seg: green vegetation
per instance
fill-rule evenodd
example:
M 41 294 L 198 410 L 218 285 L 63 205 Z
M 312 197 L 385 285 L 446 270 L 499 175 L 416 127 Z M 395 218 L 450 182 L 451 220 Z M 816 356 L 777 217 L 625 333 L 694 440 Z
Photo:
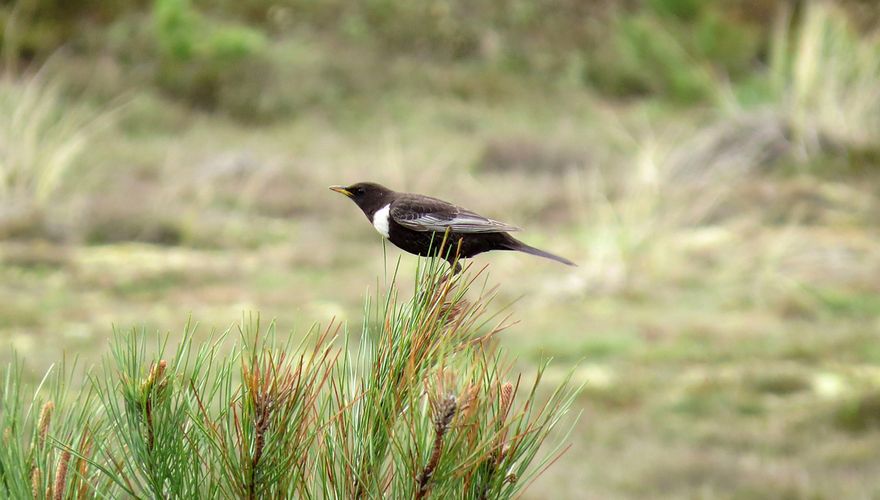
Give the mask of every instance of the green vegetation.
M 492 0 L 428 0 L 413 2 L 374 0 L 353 3 L 336 0 L 262 0 L 207 2 L 172 0 L 58 3 L 20 0 L 0 9 L 7 63 L 45 59 L 62 46 L 68 59 L 99 51 L 109 54 L 127 78 L 104 83 L 115 89 L 148 82 L 193 106 L 226 112 L 239 119 L 263 121 L 281 119 L 303 108 L 364 94 L 373 95 L 390 85 L 411 88 L 432 87 L 459 95 L 481 98 L 508 91 L 521 81 L 550 86 L 566 85 L 587 86 L 611 97 L 656 96 L 681 104 L 717 99 L 725 84 L 749 82 L 755 67 L 766 64 L 773 45 L 774 21 L 782 11 L 794 11 L 800 3 L 793 0 L 756 0 L 742 3 L 651 0 L 640 6 L 609 0 L 587 4 L 574 0 L 546 3 L 521 0 L 502 5 Z M 865 19 L 871 13 L 853 1 L 851 12 Z M 810 4 L 797 9 L 798 17 L 809 17 Z
M 6 367 L 0 419 L 4 445 L 0 460 L 0 490 L 6 498 L 95 498 L 129 496 L 135 498 L 264 498 L 269 497 L 440 498 L 466 491 L 471 498 L 511 498 L 529 484 L 536 474 L 558 457 L 560 448 L 538 452 L 572 405 L 574 392 L 566 380 L 550 392 L 540 383 L 546 364 L 539 369 L 531 387 L 510 372 L 510 364 L 491 339 L 505 325 L 487 326 L 488 295 L 469 302 L 464 296 L 480 275 L 462 274 L 450 279 L 444 262 L 436 260 L 417 272 L 414 298 L 403 301 L 392 277 L 391 288 L 366 306 L 363 336 L 356 344 L 333 323 L 323 329 L 316 327 L 299 340 L 278 334 L 273 323 L 265 332 L 253 318 L 241 324 L 239 341 L 228 347 L 230 330 L 197 343 L 189 325 L 173 349 L 164 338 L 140 332 L 117 332 L 102 369 L 89 371 L 85 382 L 64 369 L 49 373 L 36 388 L 24 386 L 19 364 Z
M 720 82 L 727 79 L 739 79 L 745 75 L 758 56 L 758 28 L 749 22 L 731 22 L 721 3 L 659 0 L 654 0 L 645 11 L 617 16 L 609 43 L 600 44 L 587 71 L 587 78 L 602 91 L 613 95 L 626 96 L 649 94 L 664 96 L 680 102 L 693 102 L 713 97 Z
M 235 90 L 245 82 L 241 81 L 248 72 L 269 70 L 262 60 L 266 44 L 264 36 L 258 31 L 241 26 L 225 26 L 210 22 L 199 14 L 187 0 L 155 0 L 153 7 L 153 28 L 158 59 L 156 81 L 160 88 L 200 106 L 210 108 L 223 107 L 234 114 L 248 111 L 255 114 L 269 111 L 260 109 L 257 93 L 241 95 Z

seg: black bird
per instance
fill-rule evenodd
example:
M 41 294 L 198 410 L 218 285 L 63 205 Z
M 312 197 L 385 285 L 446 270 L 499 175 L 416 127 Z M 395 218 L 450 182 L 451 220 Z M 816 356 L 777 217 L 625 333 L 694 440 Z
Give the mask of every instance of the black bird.
M 398 247 L 408 252 L 423 256 L 436 255 L 446 234 L 446 247 L 453 250 L 443 257 L 453 265 L 457 249 L 459 258 L 469 258 L 481 253 L 493 250 L 504 250 L 517 251 L 550 259 L 571 266 L 576 265 L 569 260 L 528 245 L 510 236 L 508 232 L 520 230 L 515 227 L 483 216 L 439 199 L 417 194 L 395 192 L 377 183 L 364 182 L 346 186 L 331 186 L 330 189 L 351 198 L 365 214 L 377 231 Z M 455 272 L 460 271 L 460 265 L 456 265 Z

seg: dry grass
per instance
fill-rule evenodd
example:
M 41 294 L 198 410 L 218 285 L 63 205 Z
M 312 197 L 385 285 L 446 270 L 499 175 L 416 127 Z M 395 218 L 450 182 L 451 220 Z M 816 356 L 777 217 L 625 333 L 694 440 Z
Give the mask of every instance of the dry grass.
M 792 160 L 794 164 L 809 165 L 812 160 L 845 155 L 870 155 L 877 150 L 880 133 L 880 91 L 876 83 L 880 76 L 880 33 L 876 29 L 861 33 L 845 11 L 831 2 L 808 2 L 797 18 L 793 19 L 788 10 L 778 17 L 770 45 L 770 58 L 766 74 L 760 78 L 762 90 L 758 106 L 742 106 L 734 88 L 722 95 L 720 105 L 725 114 L 723 123 L 709 128 L 704 135 L 706 141 L 700 151 L 706 148 L 723 148 L 732 154 L 732 168 L 765 168 L 778 165 L 779 160 Z
M 877 84 L 880 74 L 880 32 L 875 31 L 864 36 L 859 34 L 849 21 L 846 14 L 829 2 L 809 2 L 798 24 L 792 26 L 787 17 L 780 18 L 774 41 L 771 66 L 777 98 L 791 128 L 794 142 L 802 155 L 838 147 L 856 149 L 876 149 L 880 133 L 880 89 Z
M 0 124 L 0 159 L 0 196 L 7 200 L 17 200 L 40 207 L 46 206 L 59 191 L 88 145 L 94 124 L 99 116 L 65 100 L 60 82 L 54 81 L 46 82 L 41 74 L 22 80 L 13 80 L 7 77 L 0 80 L 0 114 L 3 118 Z
M 47 79 L 41 72 L 29 77 L 16 79 L 7 75 L 0 79 L 0 235 L 13 235 L 17 233 L 40 232 L 48 209 L 59 206 L 59 199 L 66 184 L 77 175 L 86 175 L 85 167 L 91 166 L 84 156 L 97 130 L 108 123 L 112 116 L 112 112 L 95 112 L 84 105 L 72 102 L 64 96 L 61 81 Z

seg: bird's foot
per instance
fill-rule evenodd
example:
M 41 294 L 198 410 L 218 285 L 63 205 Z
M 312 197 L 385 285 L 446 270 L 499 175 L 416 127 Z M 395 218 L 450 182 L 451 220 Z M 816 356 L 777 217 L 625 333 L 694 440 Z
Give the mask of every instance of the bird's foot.
M 460 262 L 458 261 L 454 261 L 456 262 L 451 263 L 451 273 L 453 276 L 461 272 L 463 268 Z
M 445 285 L 450 278 L 454 278 L 457 274 L 461 272 L 463 268 L 460 263 L 456 261 L 450 263 L 450 273 L 445 273 L 440 277 L 437 284 L 441 286 Z

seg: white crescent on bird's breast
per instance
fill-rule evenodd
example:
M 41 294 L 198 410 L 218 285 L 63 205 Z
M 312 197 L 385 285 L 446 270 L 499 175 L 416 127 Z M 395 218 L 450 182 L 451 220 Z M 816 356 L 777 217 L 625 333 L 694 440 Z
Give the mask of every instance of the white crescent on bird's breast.
M 380 234 L 388 239 L 389 235 L 390 203 L 374 213 L 372 220 L 373 225 Z

